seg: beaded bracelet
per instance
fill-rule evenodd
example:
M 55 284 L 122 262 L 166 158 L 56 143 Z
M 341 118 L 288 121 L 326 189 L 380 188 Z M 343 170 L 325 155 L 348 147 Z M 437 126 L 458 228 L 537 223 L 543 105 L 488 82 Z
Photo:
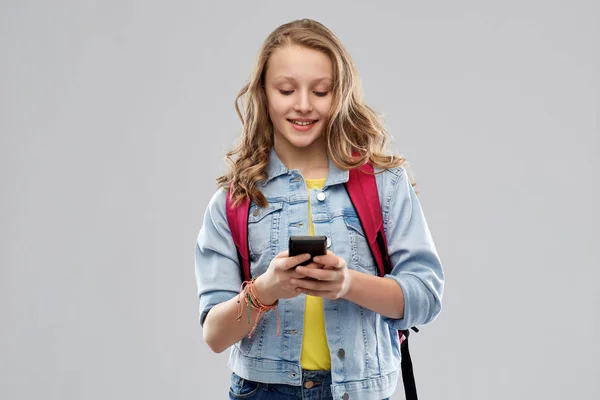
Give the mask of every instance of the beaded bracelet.
M 255 292 L 255 277 L 249 281 L 242 282 L 237 302 L 239 304 L 237 320 L 240 321 L 242 317 L 243 309 L 243 303 L 245 303 L 247 307 L 247 323 L 250 324 L 251 320 L 251 307 L 259 311 L 253 327 L 249 333 L 248 338 L 251 338 L 260 318 L 264 313 L 273 309 L 275 310 L 277 319 L 277 330 L 276 335 L 280 336 L 280 318 L 276 307 L 279 303 L 279 299 L 273 305 L 263 305 L 258 299 Z M 241 298 L 245 299 L 242 304 Z

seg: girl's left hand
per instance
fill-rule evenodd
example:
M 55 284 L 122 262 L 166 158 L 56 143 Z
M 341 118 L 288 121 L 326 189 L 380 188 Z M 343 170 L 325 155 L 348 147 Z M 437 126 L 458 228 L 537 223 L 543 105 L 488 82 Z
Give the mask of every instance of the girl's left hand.
M 350 274 L 345 260 L 329 251 L 323 256 L 314 257 L 312 263 L 306 266 L 296 266 L 296 272 L 305 277 L 301 279 L 292 279 L 290 283 L 297 286 L 297 291 L 303 293 L 333 300 L 341 298 L 347 293 L 350 285 Z

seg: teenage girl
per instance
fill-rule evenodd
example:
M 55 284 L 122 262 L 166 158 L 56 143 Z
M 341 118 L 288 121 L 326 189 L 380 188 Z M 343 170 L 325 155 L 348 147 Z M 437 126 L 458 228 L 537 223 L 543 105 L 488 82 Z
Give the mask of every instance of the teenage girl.
M 243 125 L 241 143 L 226 156 L 231 163 L 229 171 L 217 180 L 219 188 L 209 203 L 197 241 L 195 267 L 204 339 L 210 348 L 218 353 L 230 348 L 229 367 L 233 370 L 229 399 L 335 399 L 382 400 L 392 395 L 399 379 L 400 347 L 397 331 L 432 322 L 440 312 L 444 273 L 422 210 L 405 167 L 405 159 L 385 152 L 390 137 L 377 114 L 363 102 L 357 69 L 339 39 L 321 23 L 305 19 L 283 24 L 269 35 L 260 50 L 251 78 L 239 94 L 235 104 Z M 393 271 L 384 277 L 377 276 L 377 269 L 357 215 L 345 189 L 350 170 L 370 162 L 377 172 L 376 179 Z M 226 216 L 226 198 L 228 194 L 236 205 L 247 197 L 251 200 L 248 228 L 252 281 L 242 282 L 238 257 Z M 327 237 L 328 252 L 299 267 L 310 255 L 287 256 L 288 238 L 293 235 L 318 235 Z

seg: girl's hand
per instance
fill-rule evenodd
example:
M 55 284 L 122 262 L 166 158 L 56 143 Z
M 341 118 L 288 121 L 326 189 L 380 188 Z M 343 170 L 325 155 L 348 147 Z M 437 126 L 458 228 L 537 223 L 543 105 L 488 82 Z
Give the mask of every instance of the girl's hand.
M 255 282 L 258 300 L 265 305 L 269 305 L 274 303 L 279 299 L 287 299 L 295 297 L 300 294 L 296 289 L 297 286 L 292 283 L 292 279 L 302 278 L 303 276 L 293 269 L 295 266 L 311 258 L 309 254 L 303 254 L 291 257 L 288 257 L 288 250 L 278 254 L 271 262 L 265 273 L 256 278 Z
M 313 262 L 307 266 L 297 266 L 295 272 L 301 275 L 303 279 L 292 278 L 290 282 L 292 286 L 297 287 L 297 292 L 334 300 L 341 298 L 347 293 L 350 286 L 350 276 L 346 262 L 342 257 L 338 257 L 329 250 L 326 255 L 322 256 L 314 257 Z

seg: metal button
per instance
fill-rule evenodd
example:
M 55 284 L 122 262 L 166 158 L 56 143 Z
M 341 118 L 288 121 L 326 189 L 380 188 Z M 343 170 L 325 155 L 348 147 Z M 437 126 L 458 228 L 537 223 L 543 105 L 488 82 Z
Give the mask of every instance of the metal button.
M 342 348 L 340 348 L 337 353 L 338 357 L 340 358 L 344 358 L 345 356 L 345 350 Z
M 256 217 L 257 216 L 260 214 L 260 210 L 257 208 L 253 211 L 252 215 Z
M 342 400 L 349 400 L 349 395 L 348 393 L 344 393 L 342 398 L 344 399 Z
M 304 386 L 306 389 L 310 389 L 314 386 L 314 382 L 309 380 L 309 381 L 306 382 Z
M 319 192 L 316 197 L 317 197 L 317 200 L 322 201 L 324 201 L 326 197 L 325 193 L 323 192 Z

